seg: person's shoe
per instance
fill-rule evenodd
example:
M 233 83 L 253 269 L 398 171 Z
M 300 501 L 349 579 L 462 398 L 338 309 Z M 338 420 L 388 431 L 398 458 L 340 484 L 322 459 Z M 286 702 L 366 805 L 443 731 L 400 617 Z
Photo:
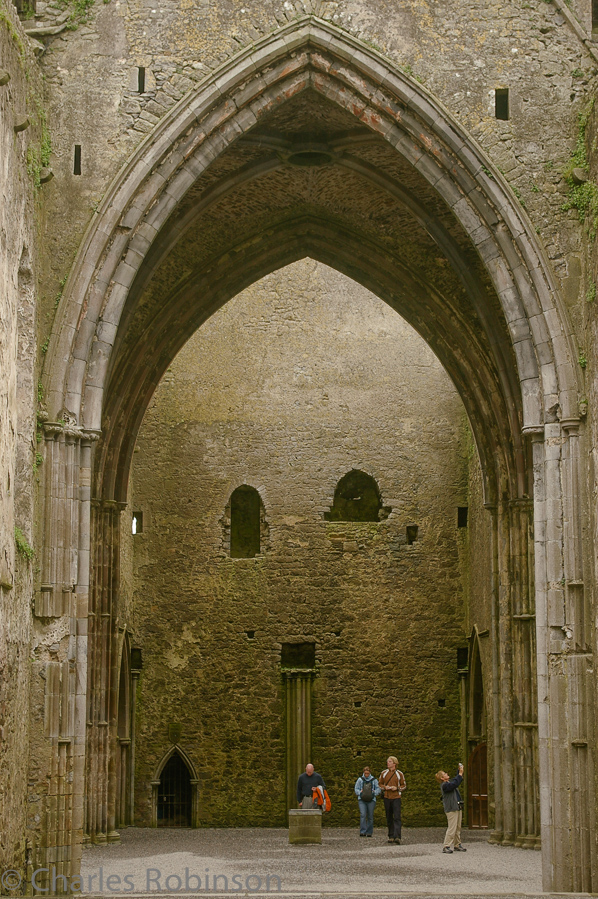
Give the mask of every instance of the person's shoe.
M 374 835 L 370 834 L 366 834 L 365 836 L 369 838 L 370 838 Z
M 395 844 L 401 845 L 401 839 L 399 838 L 395 838 L 394 841 Z
M 465 852 L 467 851 L 466 847 L 465 847 L 461 844 L 458 845 L 454 847 L 454 851 Z
M 451 854 L 453 853 L 453 849 L 450 848 L 445 846 L 442 851 L 446 854 Z
M 387 841 L 388 844 L 390 844 L 394 843 L 394 838 L 390 838 L 390 836 Z
M 364 837 L 367 835 L 363 833 L 360 833 L 359 835 L 360 837 Z

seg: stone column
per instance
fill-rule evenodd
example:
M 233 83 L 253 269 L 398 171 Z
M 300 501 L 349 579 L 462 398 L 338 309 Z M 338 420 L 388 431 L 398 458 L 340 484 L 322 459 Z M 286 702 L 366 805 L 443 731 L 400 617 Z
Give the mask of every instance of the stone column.
M 511 531 L 512 615 L 514 751 L 515 811 L 515 845 L 524 848 L 540 848 L 537 736 L 537 707 L 534 586 L 533 573 L 533 501 L 528 498 L 521 498 L 510 502 Z
M 593 795 L 594 779 L 592 747 L 595 743 L 594 719 L 595 711 L 592 614 L 586 584 L 583 525 L 584 515 L 584 486 L 580 473 L 580 459 L 582 440 L 580 420 L 561 420 L 562 433 L 563 531 L 565 544 L 564 561 L 565 605 L 563 632 L 566 640 L 561 643 L 564 673 L 567 687 L 566 698 L 569 715 L 568 729 L 569 755 L 569 787 L 571 828 L 571 880 L 568 889 L 578 892 L 591 892 L 598 887 L 598 872 L 596 868 L 596 813 Z
M 87 815 L 86 830 L 89 840 L 97 843 L 117 841 L 119 836 L 115 828 L 116 800 L 117 704 L 118 675 L 117 652 L 117 618 L 120 542 L 120 515 L 123 505 L 112 500 L 92 501 L 93 571 L 90 595 L 89 620 L 88 732 L 87 747 L 87 782 L 94 787 L 87 791 Z
M 47 422 L 43 423 L 44 443 L 43 483 L 41 492 L 42 524 L 40 563 L 40 585 L 35 598 L 36 658 L 45 682 L 44 705 L 44 764 L 50 772 L 41 825 L 41 844 L 34 853 L 36 866 L 54 869 L 58 891 L 67 892 L 67 878 L 79 869 L 81 849 L 84 778 L 86 668 L 87 662 L 86 631 L 89 546 L 89 492 L 92 444 L 97 435 L 74 427 L 63 421 Z M 32 747 L 32 763 L 37 765 L 36 754 L 43 750 L 38 739 Z
M 539 764 L 542 775 L 540 795 L 544 886 L 547 890 L 571 892 L 596 890 L 594 779 L 591 745 L 594 737 L 593 663 L 592 648 L 588 643 L 587 624 L 589 617 L 584 586 L 582 515 L 583 507 L 579 463 L 579 421 L 546 424 L 543 442 L 541 433 L 534 436 L 535 551 L 538 681 Z
M 79 492 L 80 504 L 79 511 L 78 566 L 76 591 L 77 619 L 76 651 L 77 661 L 75 697 L 75 738 L 73 772 L 74 795 L 73 804 L 73 850 L 72 869 L 75 873 L 79 871 L 83 845 L 84 829 L 86 784 L 85 779 L 85 762 L 87 731 L 87 681 L 88 649 L 88 616 L 90 573 L 91 505 L 91 482 L 93 447 L 99 437 L 99 433 L 86 431 L 82 435 L 79 480 Z
M 516 835 L 514 778 L 514 747 L 512 698 L 513 680 L 512 605 L 512 590 L 510 541 L 511 537 L 510 518 L 508 504 L 504 501 L 499 503 L 496 516 L 498 587 L 497 608 L 499 683 L 499 763 L 500 794 L 502 802 L 502 845 L 512 845 Z
M 486 502 L 485 507 L 492 515 L 491 540 L 491 633 L 492 667 L 492 726 L 493 754 L 494 827 L 489 842 L 502 843 L 504 828 L 503 822 L 502 781 L 501 769 L 502 761 L 501 720 L 501 686 L 499 607 L 498 566 L 498 538 L 497 507 Z
M 129 821 L 130 825 L 134 825 L 135 821 L 135 752 L 136 748 L 135 741 L 136 715 L 136 704 L 138 684 L 141 671 L 136 668 L 131 668 L 131 719 L 130 723 L 131 733 L 130 760 L 130 772 Z
M 310 670 L 284 670 L 286 709 L 286 757 L 287 809 L 297 808 L 296 795 L 296 786 L 299 775 L 304 771 L 306 764 L 310 761 L 311 749 L 311 692 L 312 680 L 314 672 Z

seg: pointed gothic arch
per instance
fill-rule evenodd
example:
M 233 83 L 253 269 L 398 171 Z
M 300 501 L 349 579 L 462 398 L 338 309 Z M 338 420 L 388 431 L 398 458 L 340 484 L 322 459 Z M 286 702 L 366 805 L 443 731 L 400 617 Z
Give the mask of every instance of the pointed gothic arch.
M 484 688 L 484 683 L 482 667 L 482 659 L 479 634 L 475 627 L 471 635 L 469 655 L 470 659 L 469 668 L 468 703 L 468 741 L 478 743 L 485 739 L 487 734 L 486 707 L 486 692 Z
M 177 743 L 170 747 L 159 761 L 155 774 L 151 782 L 152 792 L 152 826 L 197 827 L 198 781 L 196 770 L 188 753 Z
M 87 601 L 89 597 L 89 666 L 102 674 L 86 688 L 94 692 L 89 744 L 102 785 L 101 813 L 93 813 L 92 839 L 114 830 L 114 797 L 111 793 L 111 745 L 97 735 L 113 712 L 109 693 L 117 657 L 119 515 L 126 502 L 128 471 L 137 431 L 158 380 L 184 341 L 211 313 L 250 282 L 308 254 L 355 278 L 399 310 L 433 347 L 460 392 L 474 432 L 484 478 L 485 499 L 493 517 L 493 650 L 500 659 L 501 682 L 495 699 L 507 748 L 495 762 L 496 840 L 511 844 L 536 816 L 522 812 L 512 786 L 525 757 L 518 750 L 515 724 L 527 727 L 540 752 L 545 885 L 553 889 L 589 889 L 597 873 L 566 836 L 567 823 L 581 811 L 556 786 L 568 743 L 577 740 L 575 777 L 588 781 L 581 794 L 593 796 L 584 720 L 591 712 L 572 702 L 562 710 L 552 700 L 565 676 L 547 662 L 555 628 L 571 624 L 582 649 L 590 639 L 589 606 L 584 597 L 580 514 L 578 385 L 570 329 L 551 271 L 538 238 L 503 176 L 454 118 L 422 87 L 370 48 L 331 24 L 310 16 L 288 24 L 222 66 L 172 108 L 132 156 L 106 194 L 84 238 L 61 300 L 43 371 L 48 405 L 42 580 L 51 614 L 61 615 L 60 592 L 71 567 L 79 598 L 77 704 L 85 703 Z M 362 209 L 308 202 L 303 168 L 320 168 L 332 188 L 336 172 L 359 181 L 361 200 L 380 192 L 396 220 L 408 220 L 423 249 L 434 247 L 451 270 L 439 284 L 427 253 L 404 258 L 380 225 L 367 230 Z M 214 243 L 182 280 L 167 281 L 164 262 L 201 229 L 202 215 L 221 211 L 259 185 L 262 198 L 281 179 L 296 179 L 297 197 L 276 215 L 243 217 L 228 243 L 214 226 Z M 322 136 L 268 131 L 278 112 L 305 98 L 337 124 Z M 524 720 L 515 721 L 509 698 L 514 681 L 525 686 Z M 82 803 L 77 802 L 68 864 L 78 864 Z M 76 771 L 82 772 L 84 716 L 79 716 L 72 752 Z M 160 310 L 144 303 L 156 277 L 165 277 Z M 582 684 L 589 674 L 564 658 L 569 683 Z M 218 162 L 237 152 L 231 171 L 219 175 Z M 565 550 L 552 539 L 565 522 Z M 49 817 L 47 846 L 59 845 Z M 536 640 L 538 645 L 538 702 L 534 677 Z M 80 773 L 73 789 L 78 797 L 85 790 Z M 360 150 L 369 141 L 375 148 L 367 159 Z M 535 584 L 528 563 L 535 546 Z M 559 450 L 545 452 L 545 437 Z M 557 833 L 554 814 L 566 829 Z

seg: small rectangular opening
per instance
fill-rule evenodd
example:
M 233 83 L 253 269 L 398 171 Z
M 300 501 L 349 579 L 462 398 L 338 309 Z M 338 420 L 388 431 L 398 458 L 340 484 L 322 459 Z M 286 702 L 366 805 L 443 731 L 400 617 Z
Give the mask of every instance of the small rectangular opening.
M 75 145 L 74 150 L 74 164 L 73 171 L 74 175 L 81 175 L 81 145 Z
M 458 507 L 457 524 L 458 528 L 467 528 L 468 524 L 468 507 Z
M 497 88 L 495 91 L 495 117 L 500 120 L 509 120 L 509 88 Z
M 406 526 L 406 541 L 407 545 L 413 545 L 413 543 L 417 541 L 418 537 L 418 526 L 414 525 Z
M 457 650 L 457 666 L 458 670 L 464 670 L 468 668 L 468 647 L 458 647 Z
M 315 667 L 315 643 L 311 642 L 306 642 L 302 643 L 283 643 L 281 649 L 281 665 L 286 668 L 307 669 L 311 669 Z
M 145 67 L 138 67 L 138 92 L 141 94 L 145 92 Z
M 131 668 L 134 670 L 141 670 L 143 667 L 143 663 L 142 652 L 141 648 L 135 647 L 131 647 Z
M 138 534 L 143 532 L 143 512 L 138 511 L 133 513 L 132 520 L 132 535 Z
M 598 0 L 592 0 L 592 32 L 598 32 Z

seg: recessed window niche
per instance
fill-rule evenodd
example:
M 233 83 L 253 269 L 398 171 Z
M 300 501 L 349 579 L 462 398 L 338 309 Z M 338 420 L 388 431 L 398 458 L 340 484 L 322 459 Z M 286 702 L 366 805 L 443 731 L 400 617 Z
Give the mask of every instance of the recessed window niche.
M 134 535 L 139 534 L 143 532 L 143 514 L 141 511 L 133 512 L 132 519 L 132 534 Z
M 418 539 L 418 525 L 407 525 L 406 528 L 406 545 L 413 545 Z
M 335 490 L 333 504 L 328 512 L 324 513 L 324 518 L 328 521 L 376 522 L 387 518 L 391 510 L 389 506 L 383 506 L 377 482 L 372 476 L 362 471 L 353 469 L 340 479 Z
M 259 492 L 253 487 L 246 485 L 241 485 L 234 490 L 228 502 L 222 522 L 224 529 L 224 541 L 231 558 L 253 558 L 263 550 L 268 536 L 268 527 L 265 516 L 265 510 Z
M 315 642 L 302 642 L 300 643 L 283 643 L 281 649 L 281 665 L 283 668 L 304 669 L 313 669 L 315 666 Z
M 495 91 L 495 117 L 499 120 L 507 121 L 510 117 L 509 96 L 509 92 L 508 88 L 497 88 Z

